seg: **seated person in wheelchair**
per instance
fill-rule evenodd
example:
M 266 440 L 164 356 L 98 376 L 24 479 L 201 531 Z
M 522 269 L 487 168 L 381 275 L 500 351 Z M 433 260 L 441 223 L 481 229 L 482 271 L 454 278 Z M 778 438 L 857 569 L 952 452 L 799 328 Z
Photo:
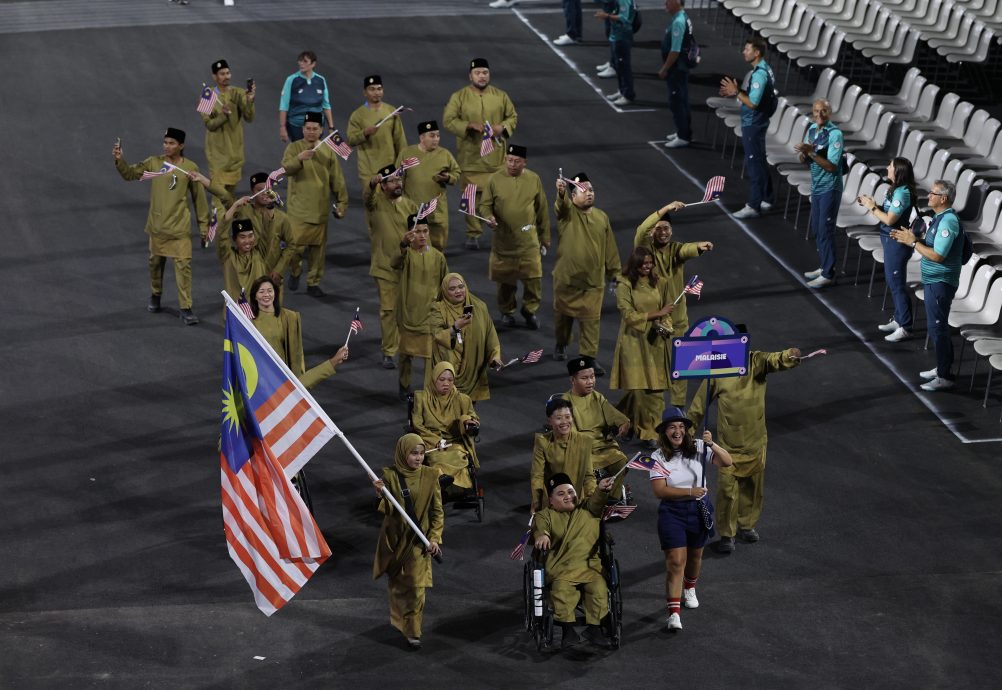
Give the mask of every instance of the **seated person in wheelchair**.
M 557 473 L 548 479 L 549 507 L 535 514 L 533 533 L 535 549 L 550 551 L 545 559 L 545 581 L 549 589 L 555 620 L 562 630 L 561 649 L 579 644 L 580 638 L 574 627 L 576 621 L 575 608 L 580 601 L 583 607 L 586 625 L 584 636 L 589 642 L 604 648 L 611 647 L 599 624 L 608 613 L 608 589 L 603 573 L 598 544 L 601 516 L 614 480 L 609 476 L 598 483 L 598 489 L 584 505 L 579 505 L 574 488 L 567 474 Z
M 440 469 L 444 477 L 450 477 L 456 490 L 472 489 L 473 485 L 469 470 L 471 462 L 475 471 L 479 469 L 474 440 L 480 428 L 480 421 L 469 396 L 457 390 L 455 386 L 455 369 L 449 361 L 441 361 L 433 368 L 429 389 L 415 392 L 411 422 L 415 433 L 421 436 L 427 448 L 426 462 L 431 467 Z M 457 492 L 450 488 L 450 493 Z
M 546 404 L 545 410 L 550 431 L 535 434 L 530 479 L 531 500 L 529 512 L 534 513 L 542 509 L 546 502 L 546 482 L 553 474 L 560 473 L 568 475 L 572 484 L 581 491 L 579 500 L 586 501 L 595 490 L 596 482 L 591 457 L 592 441 L 590 437 L 574 430 L 571 402 L 559 397 L 551 397 Z

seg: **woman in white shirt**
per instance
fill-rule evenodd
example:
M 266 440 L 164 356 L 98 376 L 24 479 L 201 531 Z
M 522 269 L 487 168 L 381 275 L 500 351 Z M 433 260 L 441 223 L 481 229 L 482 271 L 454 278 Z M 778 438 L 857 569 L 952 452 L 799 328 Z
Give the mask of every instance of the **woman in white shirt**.
M 681 631 L 680 611 L 683 598 L 686 608 L 698 608 L 695 586 L 699 575 L 703 549 L 713 530 L 705 525 L 704 512 L 712 518 L 713 510 L 705 485 L 705 467 L 710 462 L 719 466 L 731 466 L 732 458 L 726 450 L 712 441 L 712 434 L 704 430 L 702 440 L 693 439 L 692 423 L 678 407 L 668 407 L 663 414 L 661 423 L 656 427 L 659 448 L 652 455 L 654 463 L 649 472 L 654 495 L 660 499 L 658 529 L 666 564 L 666 594 L 668 610 L 668 631 Z

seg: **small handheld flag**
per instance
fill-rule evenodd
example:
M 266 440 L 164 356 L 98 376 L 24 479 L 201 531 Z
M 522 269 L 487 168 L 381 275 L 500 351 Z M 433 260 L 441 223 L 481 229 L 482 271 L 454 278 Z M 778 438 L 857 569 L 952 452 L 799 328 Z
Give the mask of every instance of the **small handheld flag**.
M 347 347 L 348 342 L 353 334 L 358 334 L 361 330 L 365 330 L 363 324 L 360 318 L 360 308 L 356 306 L 356 312 L 350 324 L 349 331 L 345 344 Z
M 494 132 L 489 122 L 485 122 L 480 150 L 481 158 L 490 154 L 494 151 Z
M 542 349 L 528 351 L 524 356 L 514 358 L 507 362 L 495 368 L 495 371 L 500 371 L 515 363 L 529 364 L 536 363 L 541 359 L 544 350 Z
M 210 115 L 218 100 L 217 92 L 212 88 L 203 84 L 203 88 L 196 108 L 197 112 L 206 115 Z
M 635 505 L 628 505 L 614 504 L 616 505 L 607 506 L 604 510 L 601 520 L 606 521 L 610 519 L 626 519 L 636 510 L 637 506 Z
M 165 175 L 169 172 L 173 166 L 165 162 L 161 168 L 157 171 L 144 171 L 140 177 L 140 181 L 144 181 Z
M 248 302 L 245 295 L 245 290 L 241 288 L 238 304 L 239 308 L 250 321 L 255 319 L 251 305 Z
M 826 349 L 819 349 L 814 351 L 807 355 L 802 356 L 795 359 L 801 360 L 805 360 L 814 357 L 818 355 L 826 355 L 828 354 Z
M 524 558 L 524 553 L 525 547 L 531 535 L 531 528 L 535 514 L 531 514 L 528 525 L 529 527 L 509 554 L 509 559 L 515 561 L 522 561 Z
M 208 226 L 207 239 L 207 243 L 213 243 L 218 227 L 217 209 L 214 205 L 211 212 L 210 221 Z
M 437 210 L 438 200 L 437 196 L 430 201 L 420 205 L 416 215 L 416 220 L 419 221 L 425 219 Z
M 344 139 L 338 130 L 334 129 L 323 141 L 329 147 L 340 157 L 344 160 L 348 160 L 353 150 Z
M 686 206 L 693 206 L 712 202 L 721 196 L 724 190 L 725 184 L 725 176 L 714 176 L 707 183 L 703 199 L 700 201 L 686 204 Z
M 413 112 L 412 108 L 408 108 L 403 106 L 398 106 L 395 110 L 375 124 L 374 126 L 378 128 L 393 117 L 399 114 L 404 111 L 408 111 Z
M 656 463 L 655 459 L 640 452 L 638 452 L 629 460 L 626 466 L 627 468 L 642 471 L 650 471 Z
M 672 304 L 677 304 L 685 294 L 695 294 L 699 299 L 703 285 L 703 281 L 699 281 L 698 274 L 692 276 L 676 299 Z
M 469 182 L 465 187 L 459 203 L 459 211 L 465 214 L 479 219 L 485 221 L 490 220 L 476 214 L 476 205 L 477 185 Z

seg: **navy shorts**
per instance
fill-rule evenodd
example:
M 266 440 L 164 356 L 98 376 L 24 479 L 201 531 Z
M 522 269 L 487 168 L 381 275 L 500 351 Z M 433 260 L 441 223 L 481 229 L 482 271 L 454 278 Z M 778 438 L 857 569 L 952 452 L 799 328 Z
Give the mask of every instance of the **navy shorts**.
M 658 531 L 662 550 L 685 547 L 692 549 L 704 548 L 711 534 L 704 529 L 696 500 L 675 501 L 661 500 L 658 512 Z M 708 503 L 712 514 L 713 506 L 706 497 Z

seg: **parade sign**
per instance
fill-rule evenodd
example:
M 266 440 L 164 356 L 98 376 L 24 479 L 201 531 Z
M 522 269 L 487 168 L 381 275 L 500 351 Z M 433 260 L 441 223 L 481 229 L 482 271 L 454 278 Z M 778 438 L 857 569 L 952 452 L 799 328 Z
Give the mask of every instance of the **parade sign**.
M 727 319 L 719 316 L 712 316 L 699 321 L 683 337 L 671 338 L 672 350 L 671 357 L 672 367 L 671 376 L 673 380 L 695 378 L 720 378 L 746 375 L 748 371 L 750 340 L 748 333 L 739 332 L 735 325 Z

